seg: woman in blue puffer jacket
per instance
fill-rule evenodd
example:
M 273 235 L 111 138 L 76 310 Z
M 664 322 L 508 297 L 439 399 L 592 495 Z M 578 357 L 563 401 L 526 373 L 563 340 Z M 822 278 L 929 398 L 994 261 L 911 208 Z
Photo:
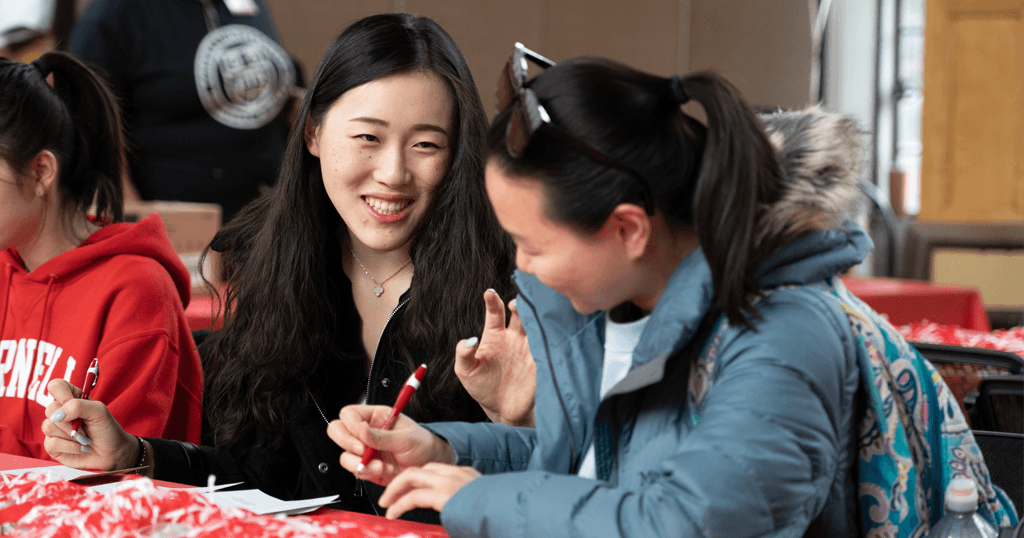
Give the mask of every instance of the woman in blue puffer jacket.
M 858 438 L 861 369 L 883 345 L 882 356 L 917 355 L 882 318 L 847 293 L 838 275 L 862 261 L 873 245 L 864 232 L 849 220 L 859 198 L 860 134 L 852 120 L 816 109 L 757 117 L 732 85 L 710 72 L 663 79 L 605 59 L 582 58 L 554 64 L 518 44 L 497 90 L 502 110 L 490 128 L 486 185 L 496 216 L 517 244 L 518 308 L 508 329 L 494 326 L 458 354 L 497 365 L 489 382 L 462 381 L 486 408 L 485 392 L 501 395 L 516 363 L 493 344 L 513 342 L 521 322 L 536 369 L 534 428 L 452 423 L 421 425 L 402 417 L 390 433 L 368 427 L 382 423 L 387 407 L 351 406 L 329 428 L 329 435 L 344 448 L 341 464 L 356 473 L 364 447 L 373 446 L 380 454 L 358 476 L 389 485 L 381 500 L 392 518 L 416 506 L 439 509 L 445 529 L 454 536 L 852 536 L 895 513 L 921 532 L 928 530 L 928 507 L 900 507 L 908 466 L 870 516 L 858 512 Z M 689 100 L 700 104 L 708 118 L 706 126 L 681 109 Z M 547 69 L 526 84 L 527 60 Z M 500 395 L 489 416 L 510 418 Z

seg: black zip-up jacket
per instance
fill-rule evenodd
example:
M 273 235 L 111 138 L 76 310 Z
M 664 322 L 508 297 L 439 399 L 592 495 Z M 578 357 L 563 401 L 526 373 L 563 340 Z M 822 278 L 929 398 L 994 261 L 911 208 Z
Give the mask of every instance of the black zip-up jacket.
M 327 421 L 336 418 L 341 407 L 355 402 L 345 401 L 344 390 L 337 390 L 338 376 L 345 375 L 340 361 L 323 361 L 316 375 L 311 376 L 306 386 L 313 398 L 305 408 L 296 408 L 286 426 L 285 445 L 275 449 L 269 448 L 270 438 L 265 431 L 260 431 L 248 457 L 241 463 L 224 452 L 208 446 L 199 446 L 169 440 L 146 438 L 153 445 L 156 479 L 199 486 L 206 485 L 209 473 L 216 475 L 218 483 L 245 481 L 247 487 L 255 487 L 273 496 L 287 500 L 339 495 L 340 499 L 329 507 L 358 512 L 383 515 L 385 511 L 376 503 L 384 489 L 372 483 L 358 480 L 340 465 L 339 460 L 342 450 L 326 435 Z M 368 377 L 367 404 L 392 405 L 411 371 L 404 363 L 393 356 L 395 352 L 393 343 L 394 323 L 399 322 L 409 294 L 405 292 L 382 334 Z M 486 421 L 486 415 L 473 400 L 467 397 L 466 406 L 445 421 Z M 402 519 L 439 524 L 438 513 L 421 509 L 408 512 Z M 416 359 L 417 364 L 430 362 L 424 349 Z M 412 419 L 418 419 L 415 412 L 411 412 Z

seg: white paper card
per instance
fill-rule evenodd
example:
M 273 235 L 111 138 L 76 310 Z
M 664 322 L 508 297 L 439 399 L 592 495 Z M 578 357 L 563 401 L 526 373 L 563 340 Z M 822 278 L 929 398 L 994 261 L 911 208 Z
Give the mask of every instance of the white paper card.
M 101 484 L 93 486 L 89 486 L 90 489 L 102 493 L 107 493 L 125 482 L 111 482 L 109 483 Z M 214 491 L 216 491 L 239 485 L 241 482 L 228 484 L 218 485 L 214 486 Z M 182 489 L 180 488 L 169 488 L 161 486 L 155 486 L 159 489 L 165 490 L 176 489 Z M 209 491 L 209 488 L 204 488 L 203 491 Z M 196 489 L 191 487 L 185 489 Z
M 202 488 L 202 494 L 214 503 L 223 508 L 243 508 L 260 515 L 283 513 L 296 513 L 300 510 L 313 510 L 337 500 L 338 496 L 333 496 L 293 501 L 283 501 L 256 489 L 222 492 L 209 492 L 207 488 Z
M 85 471 L 65 466 L 43 466 L 41 467 L 7 470 L 0 471 L 0 473 L 12 476 L 22 475 L 31 472 L 52 476 L 66 480 L 70 480 L 88 475 L 97 474 L 90 471 Z

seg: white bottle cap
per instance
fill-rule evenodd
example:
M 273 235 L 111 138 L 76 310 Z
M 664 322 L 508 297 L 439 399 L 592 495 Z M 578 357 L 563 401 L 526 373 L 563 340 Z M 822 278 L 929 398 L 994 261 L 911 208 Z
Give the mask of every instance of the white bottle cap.
M 974 480 L 964 477 L 958 477 L 951 480 L 948 485 L 945 494 L 945 506 L 947 511 L 962 512 L 974 512 L 978 504 L 978 493 Z

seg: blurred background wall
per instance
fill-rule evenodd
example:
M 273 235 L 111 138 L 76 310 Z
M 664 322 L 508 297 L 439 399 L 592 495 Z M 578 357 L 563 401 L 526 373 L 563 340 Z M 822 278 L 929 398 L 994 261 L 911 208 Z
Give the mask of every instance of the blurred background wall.
M 268 0 L 286 50 L 303 64 L 307 81 L 332 38 L 352 22 L 370 14 L 394 11 L 430 16 L 450 32 L 463 50 L 489 114 L 494 113 L 494 84 L 516 40 L 555 61 L 585 54 L 607 56 L 662 76 L 712 68 L 732 81 L 754 105 L 798 108 L 813 103 L 853 116 L 864 131 L 864 188 L 872 200 L 863 222 L 877 245 L 869 261 L 856 269 L 857 276 L 894 276 L 977 286 L 985 292 L 985 303 L 1018 321 L 1024 304 L 1024 126 L 1024 48 L 1024 0 L 300 0 Z M 69 18 L 56 17 L 53 35 L 43 33 L 13 48 L 0 40 L 0 55 L 30 61 L 56 43 Z M 5 6 L 36 2 L 53 2 L 55 12 L 82 10 L 91 0 L 0 0 L 0 30 L 5 26 Z M 700 107 L 690 104 L 686 110 L 702 118 Z
M 431 17 L 451 33 L 466 56 L 488 111 L 493 112 L 493 86 L 516 40 L 555 61 L 585 54 L 606 56 L 663 76 L 712 67 L 737 84 L 751 103 L 792 107 L 807 105 L 811 52 L 807 0 L 645 0 L 641 2 L 614 0 L 361 0 L 331 1 L 317 0 L 269 0 L 286 49 L 302 61 L 309 76 L 329 43 L 343 28 L 360 17 L 379 12 L 402 11 Z

